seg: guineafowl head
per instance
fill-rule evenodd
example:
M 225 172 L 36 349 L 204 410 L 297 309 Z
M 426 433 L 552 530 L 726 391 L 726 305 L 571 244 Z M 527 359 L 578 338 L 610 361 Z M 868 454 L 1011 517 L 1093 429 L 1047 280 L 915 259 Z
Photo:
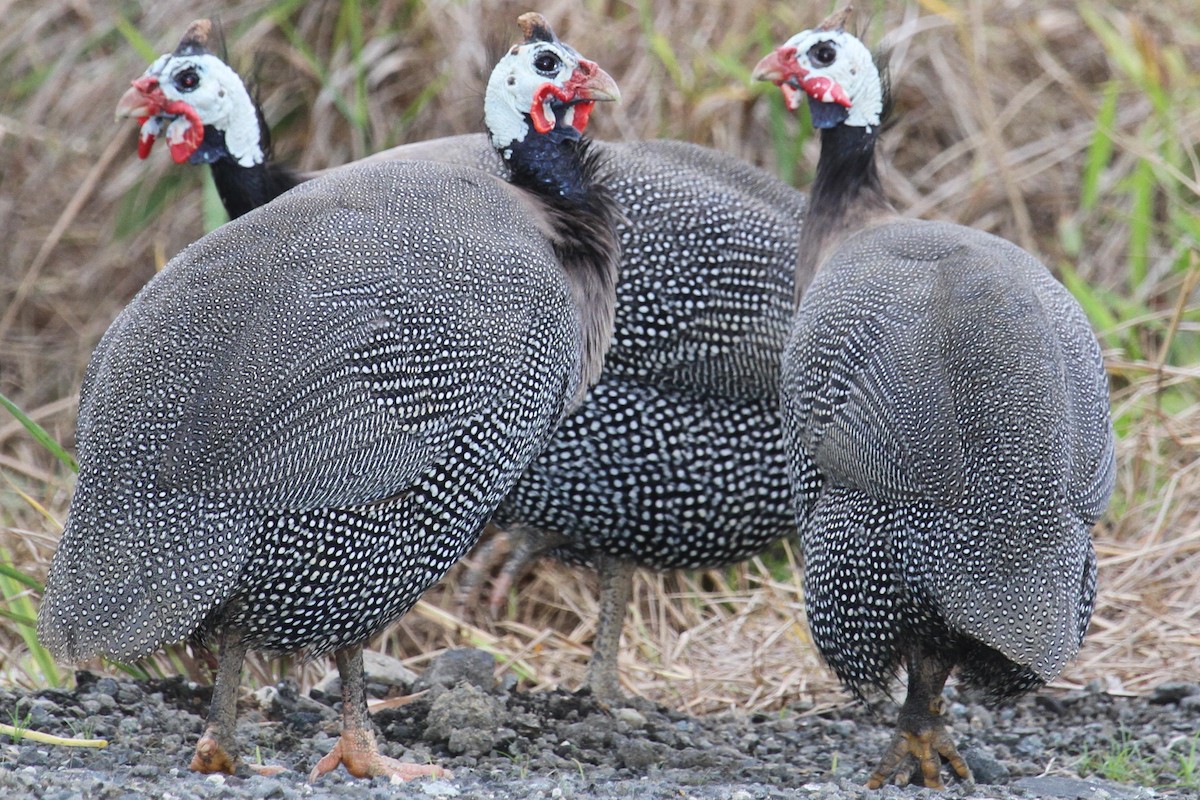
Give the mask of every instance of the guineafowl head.
M 132 85 L 119 102 L 116 111 L 117 117 L 134 117 L 140 122 L 139 157 L 147 158 L 157 137 L 164 134 L 175 163 L 210 163 L 226 157 L 245 167 L 264 162 L 266 145 L 258 110 L 244 84 L 236 72 L 207 48 L 212 26 L 210 20 L 202 19 L 192 22 L 175 52 L 160 56 Z
M 518 21 L 525 37 L 524 41 L 513 46 L 498 63 L 490 76 L 485 99 L 485 121 L 494 146 L 508 159 L 514 145 L 524 141 L 530 133 L 578 139 L 586 128 L 595 101 L 619 100 L 619 91 L 614 80 L 595 63 L 583 57 L 568 45 L 560 41 L 542 16 L 531 12 L 522 15 Z
M 879 126 L 884 112 L 886 90 L 884 77 L 869 49 L 858 38 L 843 29 L 848 9 L 835 15 L 817 27 L 797 34 L 760 61 L 754 72 L 755 79 L 772 81 L 781 88 L 788 108 L 794 111 L 799 107 L 802 97 L 808 97 L 813 125 L 818 128 L 831 128 L 841 125 L 871 129 Z

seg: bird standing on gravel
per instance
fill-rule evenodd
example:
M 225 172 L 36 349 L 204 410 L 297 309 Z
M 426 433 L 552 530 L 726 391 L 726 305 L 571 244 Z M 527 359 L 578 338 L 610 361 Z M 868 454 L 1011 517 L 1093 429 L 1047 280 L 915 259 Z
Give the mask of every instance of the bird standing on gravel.
M 806 567 L 806 600 L 814 641 L 839 677 L 856 694 L 887 685 L 901 663 L 908 668 L 908 689 L 894 740 L 867 784 L 875 789 L 894 776 L 903 784 L 913 776 L 914 759 L 926 786 L 941 787 L 939 754 L 965 779 L 971 774 L 943 725 L 941 692 L 951 670 L 998 702 L 1031 690 L 1054 678 L 1078 651 L 1094 606 L 1096 565 L 1089 531 L 1107 505 L 1114 483 L 1114 449 L 1106 378 L 1098 344 L 1079 305 L 1036 259 L 1005 240 L 961 225 L 900 219 L 883 195 L 876 169 L 875 143 L 889 104 L 888 85 L 865 45 L 844 30 L 845 12 L 794 37 L 760 62 L 754 74 L 779 85 L 793 110 L 805 95 L 822 143 L 808 219 L 801 241 L 800 268 L 818 269 L 798 308 L 782 362 L 782 410 Z
M 607 185 L 623 214 L 618 225 L 622 254 L 613 340 L 600 381 L 533 462 L 497 510 L 493 520 L 508 532 L 513 549 L 493 587 L 490 606 L 497 611 L 516 575 L 544 552 L 600 572 L 600 612 L 586 684 L 598 698 L 611 702 L 621 698 L 616 654 L 635 567 L 669 569 L 714 567 L 747 558 L 794 531 L 778 408 L 778 359 L 790 322 L 804 196 L 779 180 L 727 154 L 676 140 L 621 143 L 595 142 L 592 150 L 603 162 Z M 207 40 L 207 21 L 193 23 L 174 54 L 158 59 L 123 97 L 117 113 L 141 119 L 144 153 L 147 132 L 203 144 L 171 147 L 177 161 L 212 161 L 215 180 L 232 216 L 236 211 L 229 198 L 248 198 L 284 184 L 264 179 L 278 170 L 265 154 L 266 127 L 237 74 L 198 46 Z M 509 169 L 483 134 L 416 142 L 375 155 L 368 160 L 418 159 L 459 163 L 504 176 Z M 483 564 L 466 582 L 476 587 L 499 548 L 490 546 L 475 562 Z M 190 103 L 194 121 L 183 115 Z
M 369 164 L 313 180 L 224 226 L 186 249 L 144 288 L 107 331 L 86 370 L 78 420 L 79 480 L 39 613 L 39 637 L 58 657 L 136 659 L 181 638 L 219 635 L 221 651 L 212 709 L 191 768 L 205 772 L 234 770 L 236 695 L 245 651 L 334 653 L 343 685 L 343 731 L 335 748 L 313 768 L 313 778 L 344 764 L 354 776 L 437 774 L 437 767 L 396 762 L 379 754 L 366 714 L 361 642 L 401 615 L 473 545 L 490 513 L 598 373 L 611 331 L 618 250 L 614 224 L 617 215 L 581 135 L 595 102 L 618 97 L 612 78 L 557 39 L 539 14 L 520 18 L 525 40 L 505 54 L 489 81 L 484 113 L 493 143 L 510 167 L 511 185 L 475 170 L 427 163 Z

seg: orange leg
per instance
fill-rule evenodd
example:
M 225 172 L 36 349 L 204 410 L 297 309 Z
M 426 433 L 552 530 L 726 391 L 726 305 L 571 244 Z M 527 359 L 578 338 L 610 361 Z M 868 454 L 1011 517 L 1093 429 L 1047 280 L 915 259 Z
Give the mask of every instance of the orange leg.
M 957 775 L 969 783 L 973 778 L 970 769 L 958 752 L 952 739 L 946 730 L 942 714 L 944 704 L 941 692 L 953 666 L 944 664 L 934 657 L 923 655 L 918 647 L 909 657 L 909 683 L 908 692 L 898 718 L 897 731 L 884 756 L 868 780 L 867 788 L 878 789 L 894 777 L 897 784 L 903 786 L 911 781 L 915 770 L 919 770 L 924 786 L 934 789 L 944 789 L 940 771 L 940 761 L 944 757 Z
M 435 765 L 421 765 L 402 762 L 380 755 L 370 721 L 367 708 L 361 643 L 334 652 L 341 680 L 343 707 L 343 730 L 333 749 L 316 764 L 309 777 L 310 782 L 342 765 L 354 776 L 362 778 L 385 775 L 404 781 L 420 777 L 452 777 L 450 772 Z

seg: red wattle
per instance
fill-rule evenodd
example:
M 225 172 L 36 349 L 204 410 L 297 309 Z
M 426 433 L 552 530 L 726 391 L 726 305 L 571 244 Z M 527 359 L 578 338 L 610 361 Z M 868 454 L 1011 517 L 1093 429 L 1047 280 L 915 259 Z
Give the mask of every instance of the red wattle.
M 573 125 L 580 133 L 584 132 L 589 122 L 591 113 L 594 109 L 595 101 L 585 101 L 574 104 L 574 110 Z
M 190 123 L 184 130 L 180 138 L 174 140 L 168 135 L 168 144 L 174 161 L 178 164 L 185 163 L 198 148 L 203 141 L 204 133 L 204 127 L 197 113 L 192 106 L 182 101 L 172 101 L 163 107 L 166 113 L 182 116 Z
M 155 139 L 154 134 L 144 133 L 139 134 L 138 149 L 138 157 L 143 160 L 148 157 L 152 149 Z M 139 129 L 148 121 L 149 117 L 138 118 Z
M 807 75 L 802 78 L 801 85 L 805 92 L 813 99 L 823 103 L 836 103 L 850 109 L 852 102 L 841 86 L 831 79 L 825 76 L 811 76 Z
M 555 118 L 545 116 L 545 102 L 548 95 L 552 95 L 557 99 L 563 102 L 568 102 L 573 99 L 573 95 L 550 83 L 545 83 L 539 87 L 534 96 L 530 111 L 530 115 L 533 121 L 535 129 L 539 134 L 545 134 L 554 129 L 556 122 Z

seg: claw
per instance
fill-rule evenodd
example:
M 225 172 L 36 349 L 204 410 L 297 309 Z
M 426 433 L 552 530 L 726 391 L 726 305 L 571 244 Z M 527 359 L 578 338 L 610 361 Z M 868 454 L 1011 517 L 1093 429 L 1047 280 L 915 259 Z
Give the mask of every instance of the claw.
M 405 763 L 379 754 L 373 733 L 367 729 L 343 730 L 333 749 L 315 765 L 309 776 L 309 781 L 314 782 L 323 775 L 334 770 L 341 764 L 353 777 L 364 778 L 379 776 L 388 776 L 394 781 L 405 781 L 423 777 L 440 778 L 453 778 L 449 771 L 437 765 Z
M 899 716 L 897 731 L 885 753 L 865 785 L 869 789 L 879 789 L 891 779 L 898 785 L 906 787 L 918 771 L 925 787 L 938 790 L 945 788 L 940 772 L 942 759 L 946 760 L 957 775 L 968 783 L 973 783 L 973 776 L 945 727 L 941 692 L 952 666 L 922 652 L 916 646 L 909 662 L 909 690 Z
M 509 589 L 516 584 L 534 562 L 549 551 L 567 542 L 567 538 L 561 534 L 525 529 L 517 529 L 510 531 L 498 531 L 472 554 L 469 567 L 463 579 L 456 601 L 460 608 L 474 603 L 481 592 L 483 585 L 498 567 L 498 571 L 491 583 L 487 605 L 489 612 L 493 618 L 498 617 L 507 599 Z
M 190 770 L 204 774 L 210 774 L 220 772 L 233 775 L 236 771 L 237 759 L 229 754 L 212 730 L 206 730 L 196 747 L 192 760 L 189 765 Z

